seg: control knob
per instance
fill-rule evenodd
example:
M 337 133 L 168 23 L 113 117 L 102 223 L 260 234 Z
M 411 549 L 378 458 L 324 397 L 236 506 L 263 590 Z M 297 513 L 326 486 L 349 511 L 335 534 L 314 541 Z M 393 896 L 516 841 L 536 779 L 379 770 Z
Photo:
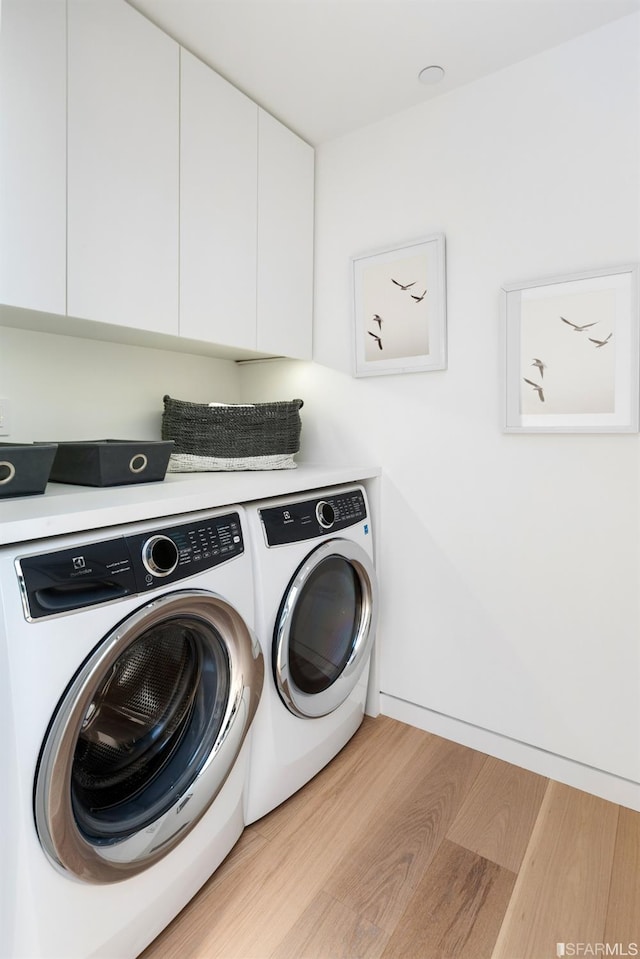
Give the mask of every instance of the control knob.
M 179 551 L 174 541 L 167 536 L 158 534 L 151 537 L 145 542 L 142 548 L 142 560 L 145 567 L 152 575 L 159 577 L 169 576 L 176 569 L 179 559 Z
M 325 529 L 330 529 L 334 524 L 336 517 L 335 509 L 331 504 L 326 501 L 318 501 L 316 508 L 316 517 L 320 525 Z

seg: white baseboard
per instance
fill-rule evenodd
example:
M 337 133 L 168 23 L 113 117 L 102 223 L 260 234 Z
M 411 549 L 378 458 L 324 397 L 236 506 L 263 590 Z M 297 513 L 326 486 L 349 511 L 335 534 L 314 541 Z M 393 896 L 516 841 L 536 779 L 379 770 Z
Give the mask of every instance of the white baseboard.
M 640 783 L 624 779 L 602 770 L 587 766 L 567 758 L 535 747 L 415 704 L 381 693 L 379 703 L 380 712 L 387 716 L 521 767 L 549 778 L 640 812 Z

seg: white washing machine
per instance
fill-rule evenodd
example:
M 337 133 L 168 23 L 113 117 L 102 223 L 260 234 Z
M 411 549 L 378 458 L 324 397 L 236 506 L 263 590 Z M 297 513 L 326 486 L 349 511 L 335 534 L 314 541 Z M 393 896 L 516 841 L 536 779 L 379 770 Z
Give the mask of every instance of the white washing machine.
M 343 747 L 359 727 L 364 715 L 371 655 L 377 619 L 378 589 L 373 560 L 373 534 L 366 492 L 361 486 L 332 488 L 246 505 L 247 521 L 253 555 L 256 596 L 256 628 L 265 659 L 265 682 L 253 729 L 245 818 L 249 824 L 279 805 L 317 774 Z
M 246 548 L 242 508 L 231 507 L 31 542 L 0 550 L 0 693 L 2 793 L 2 857 L 0 863 L 0 956 L 4 959 L 133 959 L 168 924 L 222 861 L 241 834 L 251 726 L 263 685 L 263 658 L 254 631 L 251 556 Z

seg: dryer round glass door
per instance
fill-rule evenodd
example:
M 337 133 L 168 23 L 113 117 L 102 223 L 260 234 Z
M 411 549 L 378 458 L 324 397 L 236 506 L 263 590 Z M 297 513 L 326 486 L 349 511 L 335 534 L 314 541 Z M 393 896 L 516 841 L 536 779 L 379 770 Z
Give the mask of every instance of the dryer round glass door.
M 262 688 L 263 662 L 254 637 L 237 611 L 214 594 L 193 590 L 171 593 L 136 611 L 105 637 L 78 672 L 58 706 L 42 748 L 35 785 L 35 822 L 43 848 L 58 867 L 88 882 L 113 882 L 143 870 L 169 852 L 198 821 L 224 784 L 236 760 L 254 714 Z
M 299 717 L 314 718 L 331 713 L 347 699 L 368 663 L 375 632 L 377 613 L 377 582 L 372 561 L 367 553 L 356 543 L 341 539 L 332 539 L 322 544 L 305 559 L 288 586 L 282 601 L 276 623 L 273 647 L 273 665 L 275 681 L 281 698 L 290 711 Z

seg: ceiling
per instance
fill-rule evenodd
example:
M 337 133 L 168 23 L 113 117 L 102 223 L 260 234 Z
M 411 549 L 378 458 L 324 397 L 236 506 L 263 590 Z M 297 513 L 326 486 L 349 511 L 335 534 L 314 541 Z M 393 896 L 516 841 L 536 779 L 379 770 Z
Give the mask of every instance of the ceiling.
M 314 146 L 411 107 L 640 9 L 640 0 L 128 0 L 137 9 Z M 420 69 L 436 63 L 446 70 L 444 81 L 434 87 L 421 85 L 417 79 Z

